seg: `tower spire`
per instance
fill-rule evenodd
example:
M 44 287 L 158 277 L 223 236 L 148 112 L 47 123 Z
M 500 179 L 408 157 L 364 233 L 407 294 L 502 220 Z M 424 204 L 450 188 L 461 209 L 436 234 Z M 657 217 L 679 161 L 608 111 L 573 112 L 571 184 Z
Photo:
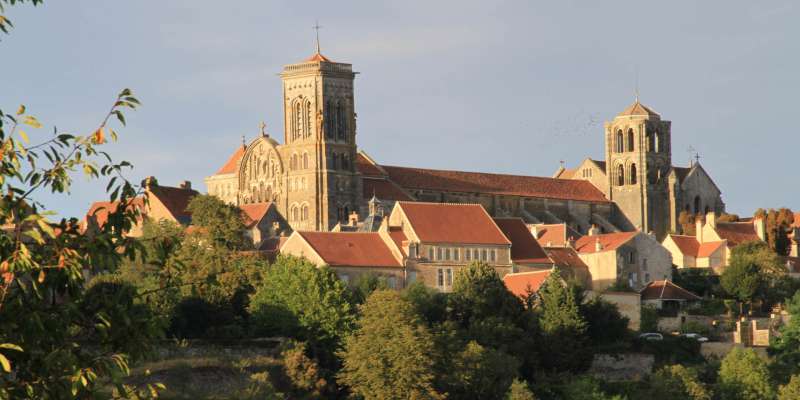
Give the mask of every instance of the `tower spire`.
M 319 35 L 319 29 L 322 28 L 319 24 L 317 20 L 312 28 L 315 29 L 316 33 L 316 52 L 317 54 L 321 54 L 320 44 Z
M 635 76 L 635 102 L 638 103 L 639 103 L 639 72 L 638 67 L 637 65 Z

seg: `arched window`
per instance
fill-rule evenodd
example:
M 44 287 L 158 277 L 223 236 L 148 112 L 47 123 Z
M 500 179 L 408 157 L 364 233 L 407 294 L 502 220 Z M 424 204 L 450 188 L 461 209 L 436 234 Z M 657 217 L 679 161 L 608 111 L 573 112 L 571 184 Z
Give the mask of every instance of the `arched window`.
M 299 219 L 299 215 L 298 208 L 295 204 L 293 207 L 292 205 L 291 216 L 291 217 L 293 221 L 297 221 Z
M 701 208 L 701 200 L 699 195 L 694 197 L 694 213 L 697 214 L 700 212 Z
M 293 103 L 293 109 L 292 135 L 293 141 L 299 138 L 301 134 L 301 130 L 303 126 L 303 113 L 301 107 L 301 103 L 299 99 Z
M 307 100 L 305 103 L 304 118 L 305 119 L 304 130 L 305 137 L 310 137 L 312 133 L 312 126 L 311 128 L 312 120 L 312 111 L 311 102 Z
M 630 184 L 636 184 L 637 182 L 637 169 L 635 164 L 631 164 L 630 171 L 630 178 L 629 180 Z
M 622 187 L 625 183 L 625 174 L 624 167 L 623 165 L 619 165 L 617 169 L 617 185 Z
M 297 154 L 293 154 L 291 158 L 290 165 L 290 166 L 292 170 L 296 170 L 298 167 L 298 158 Z
M 304 153 L 303 156 L 303 169 L 308 169 L 309 167 L 309 157 L 308 153 Z
M 309 212 L 308 205 L 303 205 L 302 210 L 301 218 L 303 221 L 307 221 Z
M 616 152 L 618 153 L 622 153 L 624 149 L 623 135 L 622 130 L 618 130 L 616 136 Z
M 629 152 L 635 151 L 634 150 L 635 146 L 634 145 L 634 133 L 633 129 L 629 129 L 628 131 L 627 138 L 627 144 L 628 144 L 627 148 Z
M 337 139 L 342 140 L 346 138 L 346 120 L 344 112 L 344 106 L 341 102 L 337 102 L 336 107 L 336 123 Z

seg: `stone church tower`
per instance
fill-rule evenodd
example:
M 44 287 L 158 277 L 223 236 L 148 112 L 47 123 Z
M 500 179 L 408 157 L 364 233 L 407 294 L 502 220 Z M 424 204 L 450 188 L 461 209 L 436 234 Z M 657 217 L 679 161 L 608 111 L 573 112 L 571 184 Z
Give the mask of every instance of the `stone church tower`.
M 281 74 L 283 86 L 285 140 L 281 150 L 283 160 L 288 166 L 287 171 L 286 216 L 293 228 L 326 231 L 341 221 L 346 221 L 350 212 L 358 210 L 361 202 L 361 180 L 355 170 L 356 148 L 356 125 L 353 84 L 355 75 L 350 64 L 333 62 L 318 52 L 304 62 L 285 66 Z
M 671 121 L 662 120 L 658 113 L 640 103 L 637 98 L 636 102 L 610 121 L 605 123 L 605 149 L 609 199 L 615 203 L 631 225 L 622 227 L 626 230 L 633 229 L 640 229 L 644 232 L 652 232 L 662 238 L 670 228 L 670 207 L 668 177 L 671 170 Z

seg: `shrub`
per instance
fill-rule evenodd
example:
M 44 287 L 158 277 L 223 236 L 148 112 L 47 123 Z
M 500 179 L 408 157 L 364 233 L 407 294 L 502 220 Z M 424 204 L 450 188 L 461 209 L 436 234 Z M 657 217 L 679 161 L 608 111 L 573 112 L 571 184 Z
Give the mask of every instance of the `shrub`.
M 306 344 L 302 342 L 292 342 L 289 347 L 282 351 L 281 356 L 283 361 L 284 371 L 295 390 L 295 394 L 302 395 L 309 395 L 315 398 L 319 398 L 325 390 L 327 386 L 327 382 L 322 376 L 322 372 L 317 363 L 306 355 Z

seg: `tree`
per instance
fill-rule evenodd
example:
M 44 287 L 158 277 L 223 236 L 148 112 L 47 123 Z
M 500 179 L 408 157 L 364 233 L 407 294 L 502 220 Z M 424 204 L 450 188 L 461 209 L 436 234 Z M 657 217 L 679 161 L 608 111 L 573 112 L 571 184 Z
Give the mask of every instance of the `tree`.
M 353 394 L 368 399 L 439 399 L 444 397 L 433 388 L 434 375 L 433 371 L 435 347 L 432 335 L 420 320 L 412 305 L 401 297 L 398 292 L 387 290 L 378 290 L 373 292 L 362 307 L 357 329 L 345 339 L 344 350 L 339 353 L 343 361 L 343 367 L 338 376 L 340 382 L 348 386 Z
M 326 267 L 319 268 L 304 259 L 288 256 L 279 256 L 277 260 L 270 266 L 261 283 L 251 297 L 249 308 L 252 323 L 257 333 L 282 334 L 302 340 L 308 341 L 312 352 L 323 364 L 328 365 L 333 359 L 327 358 L 338 346 L 342 338 L 353 330 L 355 322 L 355 310 L 351 302 L 349 290 L 333 271 Z
M 285 373 L 296 390 L 296 395 L 301 395 L 305 394 L 317 398 L 321 398 L 323 393 L 327 388 L 327 382 L 322 375 L 322 372 L 316 362 L 306 355 L 306 344 L 301 342 L 294 342 L 286 349 L 282 351 L 281 356 L 284 366 Z
M 533 393 L 525 382 L 518 379 L 514 379 L 506 395 L 505 400 L 536 400 L 536 399 Z
M 242 216 L 242 212 L 238 207 L 226 203 L 215 196 L 209 195 L 197 195 L 189 203 L 187 209 L 192 215 L 192 224 L 201 227 L 200 231 L 203 236 L 207 237 L 216 245 L 235 250 L 247 249 L 251 246 L 244 234 L 245 228 Z
M 466 399 L 503 399 L 512 383 L 519 369 L 519 361 L 515 358 L 497 350 L 482 346 L 474 341 L 470 341 L 461 353 L 457 355 L 450 366 L 450 373 L 445 380 L 448 384 L 448 394 L 451 398 Z
M 421 282 L 414 282 L 406 287 L 401 293 L 402 297 L 414 306 L 419 316 L 430 326 L 443 322 L 447 316 L 447 294 L 438 291 L 426 286 Z
M 737 400 L 758 400 L 773 399 L 775 394 L 769 380 L 769 374 L 766 362 L 760 358 L 752 349 L 733 348 L 722 361 L 719 373 L 718 384 L 720 393 L 724 399 Z
M 794 375 L 786 385 L 780 386 L 778 396 L 778 400 L 795 400 L 800 399 L 800 375 Z
M 607 345 L 611 344 L 618 343 L 628 336 L 628 327 L 629 319 L 621 315 L 616 305 L 606 301 L 599 297 L 580 305 L 580 311 L 582 318 L 586 321 L 588 338 L 593 346 Z
M 352 290 L 353 294 L 353 300 L 355 304 L 362 304 L 373 291 L 380 289 L 388 289 L 388 283 L 385 277 L 383 277 L 370 273 L 366 273 L 358 276 L 358 277 L 353 284 Z
M 715 288 L 719 283 L 719 279 L 710 268 L 677 268 L 673 267 L 672 272 L 672 277 L 675 284 L 691 292 L 704 297 L 709 297 L 715 292 Z
M 552 370 L 578 372 L 588 367 L 593 355 L 587 345 L 586 332 L 587 328 L 586 323 L 580 313 L 573 289 L 565 286 L 559 272 L 556 268 L 545 281 L 540 291 L 539 325 L 548 357 L 544 357 L 542 361 L 545 367 Z
M 699 380 L 696 372 L 681 365 L 672 365 L 663 367 L 651 376 L 646 394 L 643 398 L 647 398 L 651 400 L 671 400 L 676 399 L 699 400 L 711 400 L 712 397 L 710 392 Z
M 786 274 L 786 268 L 781 261 L 780 257 L 776 254 L 763 242 L 748 242 L 736 246 L 732 251 L 729 265 L 723 272 L 720 278 L 721 287 L 730 295 L 742 302 L 751 302 L 757 297 L 765 298 L 770 284 Z
M 774 373 L 779 379 L 784 380 L 790 376 L 800 372 L 800 291 L 797 291 L 792 298 L 786 300 L 786 307 L 791 317 L 787 323 L 779 328 L 779 334 L 771 338 L 769 353 L 773 356 L 774 360 L 772 367 Z
M 489 317 L 507 318 L 513 321 L 518 320 L 525 310 L 521 301 L 508 290 L 493 267 L 485 263 L 474 261 L 456 274 L 450 301 L 453 317 L 465 327 L 469 326 L 473 321 Z
M 562 395 L 560 398 L 567 400 L 624 400 L 619 396 L 610 396 L 605 393 L 600 386 L 600 383 L 594 378 L 587 376 L 581 376 L 571 379 L 568 383 L 563 385 L 561 389 Z

